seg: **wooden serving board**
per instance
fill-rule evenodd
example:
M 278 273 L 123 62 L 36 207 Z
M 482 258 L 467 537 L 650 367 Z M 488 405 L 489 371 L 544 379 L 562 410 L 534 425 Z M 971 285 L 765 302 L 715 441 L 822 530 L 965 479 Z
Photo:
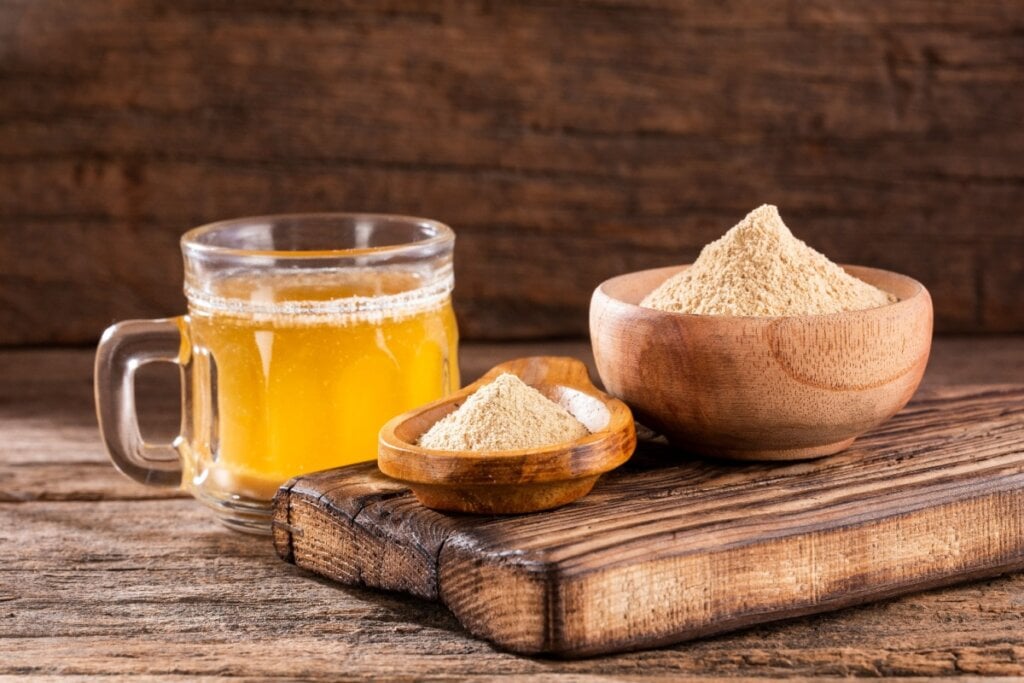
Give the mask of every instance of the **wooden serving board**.
M 421 507 L 405 487 L 382 476 L 372 462 L 297 478 L 282 487 L 276 501 L 274 543 L 281 558 L 340 582 L 405 592 L 445 603 L 470 632 L 515 652 L 580 656 L 661 645 L 777 619 L 824 611 L 928 588 L 1024 568 L 1024 387 L 982 387 L 936 392 L 918 398 L 896 417 L 856 442 L 849 451 L 819 461 L 773 465 L 700 461 L 658 443 L 643 443 L 631 462 L 604 477 L 588 497 L 558 510 L 515 517 L 484 517 L 440 513 Z

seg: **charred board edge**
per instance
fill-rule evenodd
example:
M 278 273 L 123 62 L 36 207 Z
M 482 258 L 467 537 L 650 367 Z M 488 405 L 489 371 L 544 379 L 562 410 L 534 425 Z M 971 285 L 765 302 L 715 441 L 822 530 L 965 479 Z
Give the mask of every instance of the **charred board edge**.
M 514 565 L 492 565 L 473 574 L 477 585 L 526 587 L 542 593 L 535 595 L 525 592 L 509 616 L 531 610 L 545 618 L 543 625 L 532 629 L 496 630 L 495 602 L 504 601 L 506 592 L 495 594 L 492 603 L 473 600 L 483 591 L 454 596 L 447 584 L 466 570 L 458 565 L 466 559 L 444 556 L 441 565 L 441 599 L 469 632 L 514 653 L 535 655 L 548 654 L 564 658 L 577 658 L 663 646 L 765 623 L 840 609 L 924 590 L 1024 569 L 1024 489 L 1021 476 L 1008 478 L 1007 486 L 981 495 L 907 513 L 889 515 L 840 528 L 808 530 L 722 549 L 705 555 L 690 552 L 678 557 L 661 557 L 649 563 L 641 562 L 566 576 L 555 565 L 516 572 Z M 844 547 L 864 553 L 874 544 L 899 544 L 899 529 L 917 526 L 930 532 L 913 537 L 912 542 L 925 548 L 943 545 L 941 533 L 951 515 L 958 515 L 968 541 L 955 553 L 934 556 L 931 563 L 918 557 L 893 557 L 891 563 L 871 573 L 851 574 L 826 591 L 811 591 L 814 598 L 800 602 L 805 586 L 788 594 L 780 590 L 776 600 L 757 602 L 731 612 L 712 600 L 704 611 L 672 610 L 673 605 L 695 605 L 672 588 L 698 576 L 696 586 L 706 585 L 709 579 L 727 587 L 736 578 L 729 574 L 715 575 L 716 566 L 749 566 L 759 558 L 764 566 L 779 566 L 786 556 L 798 556 L 801 546 L 825 545 L 830 536 L 841 540 Z M 674 565 L 674 571 L 640 596 L 632 593 L 628 612 L 614 615 L 595 597 L 616 592 L 632 572 L 658 575 L 662 567 Z M 790 573 L 810 579 L 822 573 L 844 574 L 842 557 L 830 564 L 793 566 Z M 660 629 L 634 630 L 627 626 L 631 615 L 655 613 L 666 603 L 670 607 L 659 617 Z M 596 633 L 579 628 L 581 612 L 593 613 L 592 622 L 599 625 Z M 485 565 L 480 558 L 467 558 L 476 565 Z M 986 529 L 971 540 L 971 530 Z M 987 548 L 989 539 L 1004 541 Z
M 596 545 L 585 541 L 567 555 L 565 540 L 531 544 L 531 530 L 500 519 L 444 514 L 422 508 L 404 485 L 382 476 L 372 462 L 298 478 L 283 487 L 276 502 L 275 546 L 283 559 L 340 582 L 408 593 L 442 602 L 471 633 L 510 651 L 527 654 L 547 653 L 569 658 L 662 645 L 766 622 L 835 609 L 1024 568 L 1024 450 L 1018 413 L 1004 402 L 1022 392 L 981 387 L 955 392 L 957 400 L 939 410 L 927 400 L 922 409 L 908 408 L 910 424 L 878 432 L 872 449 L 888 455 L 890 438 L 918 440 L 917 429 L 936 427 L 953 450 L 936 461 L 924 458 L 925 481 L 915 476 L 886 478 L 859 493 L 829 498 L 816 488 L 803 492 L 814 499 L 794 509 L 784 500 L 755 507 L 748 518 L 742 505 L 732 517 L 705 520 L 677 538 L 674 515 L 649 517 L 627 538 L 611 536 Z M 963 411 L 965 401 L 990 396 L 998 398 L 985 416 Z M 896 465 L 921 449 L 897 450 Z M 701 519 L 699 505 L 684 516 Z M 561 523 L 572 525 L 579 515 L 571 514 Z
M 335 470 L 294 478 L 281 487 L 274 499 L 273 543 L 277 554 L 285 561 L 345 584 L 403 592 L 426 599 L 437 600 L 437 558 L 441 544 L 425 541 L 418 545 L 408 544 L 392 525 L 407 529 L 400 517 L 394 519 L 384 504 L 396 498 L 406 497 L 410 504 L 418 505 L 407 486 L 384 477 L 377 469 L 376 463 L 365 463 Z M 446 517 L 435 512 L 443 531 Z
M 792 552 L 795 547 L 833 537 L 847 537 L 846 547 L 865 553 L 873 543 L 897 544 L 899 530 L 916 526 L 931 530 L 913 541 L 924 546 L 942 545 L 939 533 L 951 515 L 958 515 L 968 543 L 958 553 L 936 557 L 925 567 L 896 558 L 887 568 L 891 580 L 861 578 L 861 585 L 837 585 L 801 605 L 794 595 L 780 595 L 777 603 L 765 603 L 730 613 L 707 613 L 696 619 L 683 610 L 667 620 L 668 628 L 641 636 L 623 627 L 618 635 L 608 635 L 614 626 L 601 633 L 574 633 L 569 624 L 572 611 L 602 609 L 574 598 L 590 586 L 615 587 L 624 572 L 646 566 L 646 562 L 600 568 L 568 576 L 556 565 L 532 560 L 522 563 L 474 555 L 471 542 L 459 532 L 461 518 L 452 518 L 437 544 L 413 547 L 385 528 L 378 519 L 361 519 L 361 512 L 373 505 L 412 494 L 397 487 L 388 492 L 367 494 L 355 516 L 340 510 L 327 496 L 285 485 L 275 511 L 291 528 L 275 528 L 275 546 L 282 559 L 345 584 L 409 593 L 417 597 L 442 601 L 470 633 L 519 654 L 548 654 L 572 658 L 665 645 L 769 622 L 843 608 L 917 591 L 1024 569 L 1024 492 L 1020 476 L 1003 476 L 985 480 L 982 494 L 900 514 L 890 514 L 834 529 L 804 529 L 751 543 L 723 548 L 703 558 L 708 567 L 728 564 L 731 558 L 764 551 L 775 543 L 777 558 Z M 668 579 L 649 592 L 663 602 L 673 587 L 695 574 L 685 558 L 697 556 L 692 553 L 654 558 L 652 564 L 682 562 Z M 399 562 L 396 571 L 366 572 L 366 562 L 346 563 L 346 556 Z M 328 526 L 336 542 L 320 545 L 314 539 L 323 534 L 307 534 L 296 523 Z M 497 628 L 494 619 L 503 611 L 517 624 L 508 630 Z M 792 569 L 809 577 L 822 568 L 806 565 Z M 503 601 L 516 598 L 505 610 L 494 610 L 493 600 Z M 985 543 L 994 536 L 1005 542 L 985 550 Z M 457 580 L 483 588 L 460 590 Z M 994 532 L 1005 521 L 1017 527 Z M 605 624 L 616 622 L 605 614 L 598 619 Z M 492 600 L 473 601 L 491 592 Z M 715 577 L 720 583 L 729 583 L 728 577 Z

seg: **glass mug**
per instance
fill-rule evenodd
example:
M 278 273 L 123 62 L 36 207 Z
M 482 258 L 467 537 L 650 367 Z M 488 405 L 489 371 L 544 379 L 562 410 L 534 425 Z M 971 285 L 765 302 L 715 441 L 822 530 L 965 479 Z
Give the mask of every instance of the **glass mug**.
M 458 388 L 457 327 L 451 304 L 453 233 L 446 225 L 426 219 L 372 214 L 311 214 L 245 218 L 215 223 L 189 231 L 181 238 L 189 315 L 168 319 L 120 322 L 107 329 L 98 345 L 95 373 L 95 396 L 101 433 L 114 464 L 125 474 L 145 484 L 182 487 L 213 509 L 230 528 L 257 533 L 270 533 L 271 499 L 279 486 L 294 475 L 376 458 L 378 429 L 392 416 L 441 397 Z M 171 444 L 148 444 L 141 437 L 135 409 L 134 376 L 137 366 L 154 361 L 177 363 L 182 373 L 182 418 L 180 434 Z

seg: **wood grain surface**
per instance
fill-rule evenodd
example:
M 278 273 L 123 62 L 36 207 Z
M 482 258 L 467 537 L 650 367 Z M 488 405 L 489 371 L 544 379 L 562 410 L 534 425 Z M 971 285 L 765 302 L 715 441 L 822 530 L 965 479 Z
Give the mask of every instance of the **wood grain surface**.
M 702 461 L 680 449 L 644 443 L 628 464 L 604 476 L 589 496 L 570 505 L 535 515 L 496 517 L 445 514 L 423 507 L 405 484 L 383 477 L 373 462 L 300 477 L 283 486 L 275 501 L 275 546 L 282 559 L 343 583 L 401 591 L 443 602 L 470 632 L 514 652 L 575 657 L 650 647 L 1024 568 L 1024 389 L 981 388 L 973 391 L 949 389 L 916 401 L 841 454 L 813 462 L 755 465 Z
M 431 602 L 323 582 L 280 562 L 267 543 L 224 531 L 202 507 L 178 494 L 140 486 L 120 475 L 108 463 L 97 434 L 91 396 L 92 353 L 88 351 L 9 351 L 0 353 L 0 559 L 0 675 L 30 674 L 94 679 L 104 674 L 145 676 L 184 681 L 206 676 L 262 677 L 271 675 L 328 680 L 344 677 L 463 679 L 490 680 L 529 676 L 537 680 L 576 681 L 612 677 L 622 680 L 675 680 L 687 676 L 739 679 L 766 676 L 899 676 L 1024 675 L 1024 573 L 800 619 L 660 649 L 569 663 L 508 655 L 468 636 L 444 608 Z M 937 339 L 920 396 L 942 386 L 1004 381 L 1024 384 L 1024 337 Z M 467 382 L 503 359 L 547 353 L 589 358 L 586 343 L 559 342 L 548 345 L 464 345 L 461 356 Z M 174 426 L 177 389 L 162 376 L 144 375 L 143 424 L 156 436 Z
M 91 342 L 113 320 L 174 314 L 183 310 L 177 236 L 193 225 L 234 216 L 301 210 L 364 210 L 420 214 L 446 221 L 458 231 L 456 301 L 466 339 L 583 335 L 587 301 L 592 289 L 607 277 L 638 269 L 692 261 L 699 249 L 763 201 L 777 203 L 796 234 L 838 261 L 906 272 L 933 292 L 939 331 L 1024 331 L 1024 256 L 1022 155 L 1024 151 L 1024 1 L 898 0 L 884 3 L 651 0 L 640 2 L 514 2 L 393 0 L 385 3 L 268 0 L 240 5 L 221 1 L 5 0 L 0 3 L 0 326 L 0 344 Z

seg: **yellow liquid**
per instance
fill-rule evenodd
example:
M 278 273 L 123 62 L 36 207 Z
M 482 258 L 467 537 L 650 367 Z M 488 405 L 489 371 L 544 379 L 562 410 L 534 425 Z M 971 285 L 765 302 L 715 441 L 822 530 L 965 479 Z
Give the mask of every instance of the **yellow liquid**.
M 456 322 L 449 297 L 425 306 L 406 305 L 371 316 L 346 314 L 258 315 L 224 312 L 191 312 L 192 343 L 196 353 L 195 401 L 209 403 L 195 406 L 193 443 L 199 445 L 198 465 L 193 484 L 209 492 L 266 500 L 291 476 L 376 458 L 378 429 L 391 417 L 450 393 L 458 387 Z M 292 301 L 330 301 L 338 298 L 400 293 L 417 286 L 407 273 L 370 273 L 321 280 L 278 274 L 271 278 L 233 278 L 220 283 L 217 295 L 266 305 Z M 208 400 L 211 377 L 215 377 L 216 404 Z

